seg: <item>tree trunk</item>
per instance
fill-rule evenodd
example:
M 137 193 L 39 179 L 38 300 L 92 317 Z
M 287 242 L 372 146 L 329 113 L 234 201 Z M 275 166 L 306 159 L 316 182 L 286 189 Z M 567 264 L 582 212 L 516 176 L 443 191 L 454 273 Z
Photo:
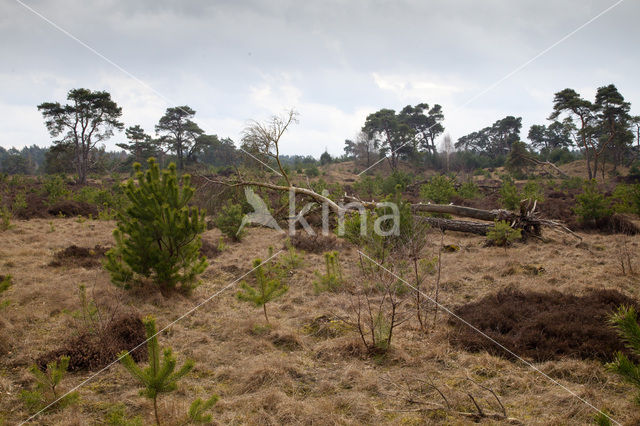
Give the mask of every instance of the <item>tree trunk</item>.
M 418 216 L 417 219 L 425 222 L 438 229 L 445 230 L 469 233 L 480 235 L 486 235 L 488 231 L 494 227 L 494 223 L 481 223 L 468 221 L 449 219 L 430 217 L 424 217 Z
M 154 411 L 156 422 L 157 425 L 160 426 L 160 422 L 158 413 L 157 404 L 157 397 L 153 399 Z
M 468 207 L 453 205 L 431 204 L 421 204 L 414 204 L 411 206 L 413 212 L 419 212 L 440 213 L 449 214 L 457 216 L 467 217 L 475 219 L 488 221 L 501 220 L 508 220 L 512 218 L 513 214 L 505 210 L 484 210 Z

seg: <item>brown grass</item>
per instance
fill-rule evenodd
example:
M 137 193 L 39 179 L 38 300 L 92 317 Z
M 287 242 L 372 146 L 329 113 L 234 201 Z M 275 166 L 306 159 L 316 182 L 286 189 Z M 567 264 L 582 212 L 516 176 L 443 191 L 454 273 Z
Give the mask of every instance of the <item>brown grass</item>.
M 399 327 L 387 357 L 368 357 L 355 335 L 336 320 L 348 309 L 345 297 L 338 293 L 314 294 L 312 282 L 323 267 L 322 254 L 304 253 L 304 267 L 288 273 L 290 292 L 270 305 L 271 326 L 267 328 L 259 310 L 237 300 L 232 287 L 159 335 L 161 346 L 172 346 L 180 364 L 188 357 L 196 362 L 195 370 L 181 381 L 177 392 L 161 397 L 159 408 L 167 424 L 181 424 L 191 400 L 217 393 L 222 397 L 212 412 L 217 423 L 226 424 L 469 424 L 473 421 L 453 412 L 475 410 L 466 393 L 470 391 L 485 409 L 496 412 L 494 397 L 469 382 L 468 377 L 496 391 L 510 415 L 527 424 L 588 424 L 594 412 L 578 400 L 528 367 L 485 352 L 468 352 L 448 344 L 451 328 L 445 315 L 440 314 L 434 331 L 423 335 L 411 321 Z M 1 329 L 10 344 L 7 354 L 0 359 L 0 411 L 9 425 L 28 418 L 18 393 L 32 383 L 26 367 L 73 335 L 66 312 L 80 308 L 75 292 L 81 283 L 100 291 L 117 291 L 123 303 L 143 315 L 154 314 L 160 329 L 250 269 L 252 258 L 265 258 L 269 246 L 280 249 L 285 237 L 271 230 L 251 228 L 244 242 L 231 244 L 214 259 L 191 296 L 172 295 L 170 299 L 156 293 L 136 294 L 112 287 L 105 270 L 72 265 L 64 269 L 47 267 L 54 253 L 69 246 L 88 247 L 112 245 L 113 222 L 53 219 L 54 233 L 47 218 L 15 222 L 15 228 L 4 232 L 0 256 L 0 273 L 14 275 L 14 285 L 2 296 L 12 302 L 1 314 L 7 326 Z M 622 274 L 619 263 L 621 236 L 585 235 L 582 244 L 564 234 L 546 233 L 547 242 L 533 241 L 508 249 L 483 247 L 484 238 L 447 232 L 444 243 L 460 246 L 461 251 L 443 254 L 440 301 L 449 308 L 476 301 L 509 285 L 523 291 L 558 291 L 577 296 L 586 295 L 588 287 L 615 289 L 636 300 L 640 295 L 636 276 Z M 100 424 L 111 409 L 123 404 L 130 415 L 141 414 L 147 423 L 152 421 L 151 404 L 138 394 L 139 388 L 128 372 L 116 364 L 80 388 L 81 404 L 37 418 L 37 424 Z M 598 407 L 605 407 L 625 425 L 638 421 L 630 387 L 605 370 L 600 361 L 565 358 L 536 364 L 540 369 Z M 343 275 L 356 283 L 359 277 L 357 251 L 341 249 Z M 451 411 L 425 411 L 426 403 L 442 403 L 442 398 L 426 382 L 432 381 L 453 405 Z M 64 382 L 67 389 L 84 381 L 92 372 L 70 372 Z M 635 259 L 640 236 L 624 236 L 625 242 Z M 537 265 L 544 272 L 531 274 L 513 265 Z M 426 256 L 434 256 L 440 243 L 434 234 Z M 210 229 L 203 238 L 217 242 L 221 233 Z M 430 275 L 424 285 L 429 293 L 436 279 Z M 408 391 L 416 402 L 403 397 Z

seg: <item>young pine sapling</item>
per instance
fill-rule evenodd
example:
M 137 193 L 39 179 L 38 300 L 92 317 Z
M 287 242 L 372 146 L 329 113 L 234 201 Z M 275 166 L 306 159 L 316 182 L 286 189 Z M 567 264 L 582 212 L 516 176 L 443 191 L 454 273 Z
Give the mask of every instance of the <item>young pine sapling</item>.
M 269 323 L 266 306 L 267 303 L 281 296 L 288 291 L 289 287 L 278 277 L 272 277 L 263 271 L 262 259 L 255 259 L 253 263 L 254 268 L 255 282 L 253 286 L 244 281 L 240 283 L 241 290 L 237 294 L 238 299 L 252 303 L 257 307 L 262 306 L 266 322 Z
M 337 251 L 324 252 L 325 266 L 325 274 L 316 273 L 318 280 L 314 282 L 314 288 L 316 293 L 319 293 L 323 291 L 336 291 L 341 285 L 343 281 L 342 272 L 339 260 L 339 256 Z
M 172 352 L 172 348 L 164 348 L 162 360 L 160 358 L 160 349 L 158 344 L 156 327 L 154 318 L 150 316 L 146 316 L 143 321 L 146 330 L 149 365 L 144 369 L 137 365 L 130 353 L 127 350 L 119 354 L 119 358 L 123 366 L 145 387 L 141 391 L 141 395 L 153 400 L 154 413 L 157 426 L 160 425 L 160 420 L 157 405 L 157 399 L 159 394 L 173 392 L 177 387 L 177 381 L 186 375 L 193 368 L 194 362 L 188 359 L 178 371 L 174 371 L 176 367 L 176 359 Z
M 79 395 L 77 391 L 66 393 L 60 392 L 59 385 L 67 371 L 70 359 L 68 356 L 63 356 L 57 361 L 52 361 L 47 364 L 46 371 L 43 372 L 37 365 L 32 365 L 29 370 L 36 380 L 36 387 L 34 391 L 22 390 L 21 397 L 24 402 L 27 409 L 33 413 L 48 409 L 61 409 L 78 401 Z
M 188 413 L 189 422 L 197 424 L 210 424 L 212 420 L 212 414 L 205 414 L 205 412 L 215 405 L 219 399 L 218 395 L 213 395 L 208 399 L 203 401 L 201 398 L 197 398 L 190 406 Z
M 615 326 L 620 336 L 634 355 L 640 355 L 640 326 L 638 323 L 637 313 L 633 307 L 629 307 L 621 306 L 612 316 L 610 320 L 611 324 Z M 620 375 L 622 379 L 633 385 L 640 392 L 640 366 L 630 359 L 623 352 L 616 352 L 614 361 L 606 365 L 608 369 Z M 636 395 L 636 402 L 640 402 L 640 393 Z

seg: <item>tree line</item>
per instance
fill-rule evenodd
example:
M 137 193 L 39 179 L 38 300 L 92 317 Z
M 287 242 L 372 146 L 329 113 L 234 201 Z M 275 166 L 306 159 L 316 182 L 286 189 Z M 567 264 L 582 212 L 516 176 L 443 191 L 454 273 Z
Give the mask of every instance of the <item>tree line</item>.
M 396 170 L 400 160 L 406 160 L 415 165 L 440 169 L 471 169 L 502 166 L 506 164 L 510 154 L 525 155 L 531 159 L 561 163 L 581 158 L 586 160 L 588 179 L 596 178 L 596 172 L 604 173 L 606 163 L 611 164 L 614 170 L 621 165 L 629 165 L 638 158 L 640 151 L 640 116 L 630 115 L 631 105 L 620 93 L 614 84 L 598 87 L 594 102 L 582 98 L 575 90 L 568 88 L 555 93 L 553 109 L 548 118 L 549 124 L 534 124 L 529 129 L 526 142 L 521 139 L 522 118 L 509 115 L 496 121 L 491 125 L 458 138 L 454 145 L 446 135 L 439 153 L 434 140 L 444 132 L 444 114 L 441 106 L 436 104 L 430 109 L 428 104 L 408 105 L 398 113 L 391 109 L 382 109 L 368 116 L 355 140 L 346 139 L 344 149 L 346 158 L 354 160 L 367 167 L 385 156 L 392 170 Z
M 251 158 L 236 148 L 233 140 L 206 133 L 193 119 L 197 111 L 186 105 L 168 108 L 155 126 L 153 136 L 138 124 L 126 127 L 121 120 L 122 110 L 106 91 L 94 91 L 82 88 L 70 90 L 67 95 L 67 103 L 47 102 L 37 105 L 53 141 L 52 147 L 42 148 L 34 145 L 20 149 L 12 148 L 8 150 L 0 147 L 0 173 L 13 174 L 42 174 L 75 173 L 80 183 L 86 182 L 88 173 L 129 172 L 134 161 L 145 165 L 147 157 L 156 157 L 162 167 L 173 161 L 179 170 L 195 165 L 219 167 L 228 167 L 250 162 Z M 311 156 L 291 155 L 280 155 L 280 160 L 285 167 L 303 169 L 316 166 L 319 162 Z M 116 133 L 123 131 L 127 141 L 115 144 L 123 151 L 115 152 L 106 151 L 102 144 Z M 244 135 L 242 145 L 244 149 L 251 150 L 250 135 Z M 331 157 L 324 156 L 324 162 L 334 161 Z
M 471 170 L 505 165 L 510 154 L 555 163 L 562 163 L 581 158 L 586 161 L 588 178 L 596 178 L 598 173 L 604 176 L 606 163 L 611 164 L 614 170 L 621 165 L 629 165 L 636 160 L 640 151 L 640 116 L 630 115 L 631 105 L 612 83 L 598 88 L 594 101 L 585 99 L 572 89 L 568 88 L 555 93 L 553 108 L 548 118 L 549 124 L 534 124 L 529 129 L 526 143 L 521 138 L 522 118 L 509 115 L 496 121 L 491 125 L 463 136 L 453 143 L 447 134 L 439 151 L 435 141 L 444 133 L 444 113 L 441 105 L 424 103 L 406 106 L 398 112 L 392 109 L 384 108 L 368 115 L 357 137 L 345 140 L 343 157 L 334 158 L 326 152 L 320 158 L 319 164 L 353 160 L 360 166 L 368 167 L 385 158 L 392 170 L 397 170 L 400 161 L 409 161 L 416 167 L 443 170 Z M 174 160 L 180 170 L 196 163 L 220 167 L 255 162 L 237 149 L 232 139 L 206 133 L 194 120 L 196 111 L 186 105 L 168 108 L 155 126 L 153 136 L 138 124 L 127 126 L 121 121 L 122 111 L 108 92 L 79 88 L 68 91 L 67 103 L 45 102 L 37 106 L 54 143 L 50 148 L 26 147 L 21 150 L 0 148 L 0 172 L 12 174 L 58 173 L 75 173 L 80 183 L 86 182 L 88 172 L 97 172 L 129 170 L 133 161 L 142 163 L 149 157 L 156 157 L 162 166 Z M 282 164 L 275 166 L 302 168 L 316 165 L 317 161 L 311 156 L 280 156 Z M 101 144 L 123 129 L 127 140 L 116 144 L 123 152 L 107 152 Z M 251 153 L 256 150 L 251 135 L 242 135 L 241 150 Z

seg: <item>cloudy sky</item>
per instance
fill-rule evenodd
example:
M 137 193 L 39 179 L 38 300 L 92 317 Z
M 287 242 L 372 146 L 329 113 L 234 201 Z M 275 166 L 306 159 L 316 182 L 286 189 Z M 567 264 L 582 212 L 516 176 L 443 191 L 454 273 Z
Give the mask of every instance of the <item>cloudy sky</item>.
M 368 114 L 382 108 L 401 109 L 404 105 L 423 102 L 443 105 L 446 131 L 455 139 L 508 115 L 523 116 L 523 138 L 531 124 L 543 123 L 551 110 L 553 93 L 569 86 L 591 100 L 597 87 L 613 82 L 632 105 L 632 112 L 640 115 L 640 59 L 637 43 L 640 38 L 640 3 L 636 0 L 518 0 L 328 0 L 324 1 L 274 0 L 144 0 L 136 1 L 114 0 L 0 0 L 0 146 L 50 145 L 50 139 L 36 106 L 43 101 L 64 101 L 68 89 L 80 87 L 108 91 L 122 108 L 125 125 L 141 124 L 150 134 L 167 107 L 186 104 L 197 111 L 196 120 L 206 132 L 237 140 L 248 119 L 262 120 L 293 107 L 300 113 L 300 121 L 284 139 L 284 153 L 319 155 L 326 149 L 333 155 L 341 155 L 345 139 L 354 137 Z M 611 9 L 509 77 L 501 79 L 613 5 Z M 122 132 L 106 144 L 108 149 L 125 138 Z

